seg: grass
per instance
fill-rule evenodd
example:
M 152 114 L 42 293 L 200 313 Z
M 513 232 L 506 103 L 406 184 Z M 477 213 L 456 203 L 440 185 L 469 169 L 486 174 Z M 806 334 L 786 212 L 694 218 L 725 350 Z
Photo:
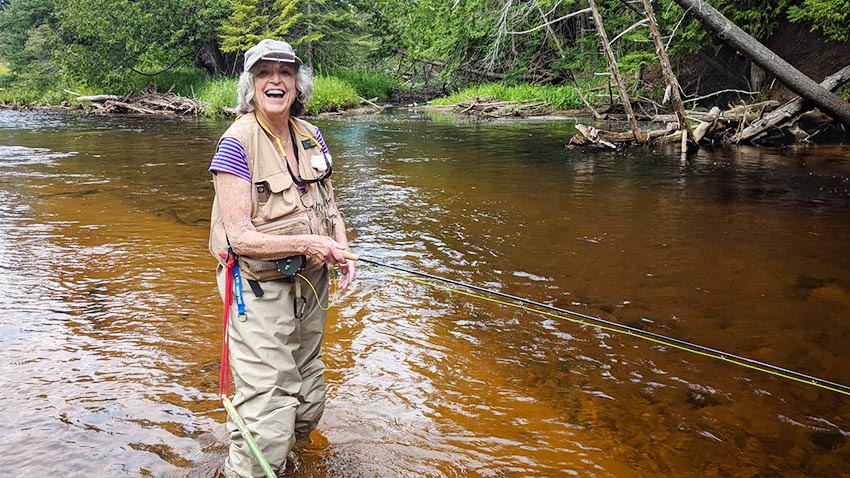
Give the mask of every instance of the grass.
M 559 86 L 528 84 L 521 84 L 513 86 L 508 86 L 497 83 L 486 83 L 466 88 L 450 96 L 433 100 L 430 104 L 437 105 L 454 105 L 467 102 L 475 98 L 490 98 L 502 101 L 543 101 L 550 107 L 554 109 L 568 109 L 579 108 L 583 105 L 575 89 L 571 86 Z
M 194 89 L 195 99 L 209 104 L 211 106 L 205 110 L 205 114 L 209 116 L 218 116 L 222 114 L 222 108 L 228 107 L 235 108 L 237 95 L 236 93 L 238 80 L 235 78 L 229 78 L 223 77 L 216 79 L 204 80 Z
M 314 80 L 314 92 L 313 97 L 307 108 L 307 113 L 313 115 L 323 112 L 335 111 L 356 106 L 359 104 L 359 98 L 358 91 L 348 82 L 339 78 L 332 76 L 317 75 Z
M 362 98 L 370 99 L 377 98 L 378 101 L 386 101 L 392 98 L 395 92 L 401 85 L 400 79 L 392 75 L 377 71 L 355 70 L 332 69 L 324 73 L 328 76 L 332 76 L 345 81 L 351 85 Z

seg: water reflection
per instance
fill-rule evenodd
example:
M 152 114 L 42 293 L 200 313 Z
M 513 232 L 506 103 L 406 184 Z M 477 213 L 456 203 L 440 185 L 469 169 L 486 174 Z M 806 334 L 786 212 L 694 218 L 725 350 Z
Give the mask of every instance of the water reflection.
M 572 309 L 846 383 L 849 379 L 844 345 L 850 337 L 850 261 L 845 251 L 850 239 L 850 160 L 845 150 L 831 148 L 702 150 L 682 164 L 674 150 L 568 151 L 562 148 L 572 127 L 559 123 L 469 123 L 402 114 L 318 121 L 338 163 L 333 179 L 358 253 L 382 261 L 410 267 Z M 325 355 L 330 402 L 315 442 L 293 455 L 288 474 L 298 477 L 415 476 L 617 476 L 835 476 L 850 465 L 846 397 L 637 340 L 470 298 L 363 266 L 357 284 L 331 313 Z M 1 476 L 216 476 L 224 456 L 223 413 L 216 402 L 221 305 L 214 288 L 206 243 L 211 186 L 205 168 L 224 123 L 182 119 L 96 118 L 0 111 L 0 303 L 9 311 L 0 322 L 4 409 L 16 411 L 0 419 L 10 438 L 0 461 Z

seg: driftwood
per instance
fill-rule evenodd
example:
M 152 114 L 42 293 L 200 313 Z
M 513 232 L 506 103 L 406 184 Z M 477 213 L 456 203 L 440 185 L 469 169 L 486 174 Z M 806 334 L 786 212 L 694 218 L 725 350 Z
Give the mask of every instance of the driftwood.
M 488 98 L 476 98 L 467 103 L 461 103 L 455 106 L 459 113 L 482 118 L 495 118 L 512 116 L 517 117 L 535 116 L 543 114 L 549 113 L 550 109 L 544 101 L 501 101 Z
M 83 96 L 78 96 L 76 100 L 87 102 L 102 103 L 109 100 L 121 100 L 123 97 L 116 95 L 107 95 L 103 95 Z
M 675 124 L 671 123 L 667 129 L 661 130 L 643 131 L 640 136 L 645 140 L 641 142 L 636 141 L 632 132 L 615 132 L 597 129 L 597 128 L 580 124 L 576 124 L 577 134 L 572 137 L 567 147 L 570 148 L 578 146 L 602 146 L 615 149 L 621 146 L 637 145 L 646 143 L 651 144 L 659 144 L 675 142 L 680 142 L 683 134 L 682 130 L 677 130 Z
M 832 93 L 795 68 L 737 26 L 703 0 L 673 0 L 684 9 L 688 9 L 704 25 L 716 32 L 719 38 L 749 58 L 760 67 L 772 74 L 791 90 L 803 98 L 811 102 L 823 111 L 844 124 L 850 127 L 850 104 Z
M 362 97 L 357 97 L 360 99 L 360 103 L 363 104 L 367 104 L 375 108 L 376 108 L 377 112 L 383 111 L 384 107 L 373 102 L 378 100 L 376 99 L 378 98 L 374 98 L 370 100 Z
M 77 100 L 90 104 L 87 111 L 97 114 L 130 113 L 147 114 L 200 114 L 209 104 L 188 98 L 170 94 L 146 94 L 146 95 L 122 97 L 123 96 L 109 95 L 79 96 Z
M 736 143 L 751 141 L 756 140 L 769 129 L 780 125 L 789 121 L 803 109 L 804 101 L 801 97 L 796 97 L 760 120 L 755 121 L 730 139 L 731 142 Z M 834 91 L 850 81 L 850 64 L 832 75 L 828 76 L 820 85 L 824 88 L 830 91 Z
M 789 104 L 777 109 L 779 102 L 772 100 L 746 105 L 741 105 L 722 111 L 717 106 L 708 111 L 687 111 L 686 116 L 689 122 L 694 122 L 695 126 L 692 130 L 692 139 L 698 144 L 727 144 L 735 142 L 734 139 L 742 136 L 742 132 L 752 125 L 760 124 L 765 120 L 777 115 L 788 120 L 777 127 L 773 127 L 770 135 L 758 138 L 760 143 L 783 144 L 791 142 L 806 143 L 826 131 L 841 132 L 833 119 L 817 110 L 807 111 L 790 118 L 786 111 Z M 576 125 L 578 132 L 570 140 L 568 147 L 592 145 L 610 147 L 631 146 L 636 144 L 632 132 L 616 132 L 600 130 L 591 126 Z M 666 124 L 664 129 L 644 131 L 647 144 L 655 144 L 687 139 L 678 127 L 678 116 L 673 114 L 656 115 L 652 118 L 652 122 Z

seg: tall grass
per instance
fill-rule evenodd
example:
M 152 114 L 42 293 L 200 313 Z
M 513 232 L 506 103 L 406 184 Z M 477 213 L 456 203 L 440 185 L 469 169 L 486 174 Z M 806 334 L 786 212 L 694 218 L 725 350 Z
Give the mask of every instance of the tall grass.
M 335 111 L 356 106 L 359 104 L 359 97 L 358 92 L 351 84 L 346 81 L 333 76 L 317 75 L 314 79 L 314 92 L 313 97 L 307 107 L 307 113 L 313 115 L 323 112 Z
M 231 78 L 224 77 L 220 78 L 205 80 L 199 83 L 195 89 L 196 99 L 210 105 L 205 111 L 205 115 L 214 116 L 222 115 L 222 108 L 235 108 L 237 101 L 237 90 L 238 78 Z
M 470 101 L 475 98 L 489 98 L 501 101 L 543 101 L 548 106 L 554 109 L 569 109 L 582 107 L 582 103 L 575 89 L 571 86 L 536 85 L 527 83 L 511 86 L 495 83 L 486 83 L 467 88 L 448 97 L 435 99 L 430 104 L 437 105 L 453 105 Z
M 393 75 L 379 71 L 357 70 L 347 70 L 336 68 L 322 72 L 324 75 L 336 77 L 349 83 L 357 92 L 362 97 L 369 99 L 377 98 L 378 101 L 386 101 L 390 99 L 394 96 L 395 92 L 401 85 L 401 80 L 397 77 Z

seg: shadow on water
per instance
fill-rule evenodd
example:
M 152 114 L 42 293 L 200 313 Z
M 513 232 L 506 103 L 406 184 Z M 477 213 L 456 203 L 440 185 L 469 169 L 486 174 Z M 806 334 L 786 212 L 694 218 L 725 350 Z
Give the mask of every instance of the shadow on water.
M 392 115 L 317 120 L 335 158 L 334 184 L 358 254 L 486 287 L 846 383 L 850 303 L 850 154 L 846 148 L 703 149 L 682 162 L 674 150 L 568 151 L 562 148 L 573 128 L 566 122 L 466 122 L 403 112 Z M 313 442 L 290 456 L 289 477 L 535 476 L 830 477 L 850 468 L 848 397 L 636 339 L 473 298 L 362 266 L 356 284 L 330 313 L 325 349 L 329 403 Z M 211 477 L 219 474 L 226 451 L 225 416 L 217 401 L 220 307 L 206 246 L 211 187 L 206 167 L 225 122 L 152 118 L 98 118 L 0 111 L 0 303 L 10 312 L 0 322 L 0 353 L 5 364 L 3 407 L 17 411 L 0 420 L 10 439 L 0 461 L 1 476 L 111 476 Z

